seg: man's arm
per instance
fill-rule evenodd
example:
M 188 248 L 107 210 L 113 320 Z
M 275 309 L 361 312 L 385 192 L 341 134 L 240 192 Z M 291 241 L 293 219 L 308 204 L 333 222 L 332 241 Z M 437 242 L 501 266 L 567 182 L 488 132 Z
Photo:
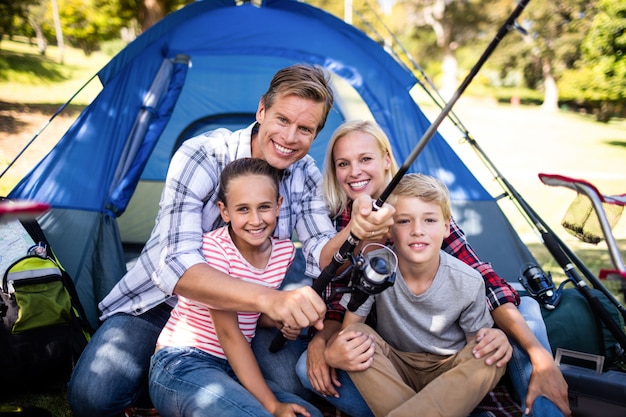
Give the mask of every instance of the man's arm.
M 564 379 L 550 352 L 543 347 L 530 328 L 517 308 L 512 303 L 506 303 L 492 311 L 492 316 L 497 326 L 516 341 L 529 355 L 532 367 L 532 371 L 526 401 L 526 414 L 532 409 L 532 404 L 537 397 L 543 395 L 549 399 L 562 411 L 565 416 L 571 416 L 567 391 L 567 384 Z
M 205 263 L 201 263 L 193 266 L 186 271 L 178 281 L 174 290 L 176 294 L 219 309 L 231 311 L 262 312 L 268 315 L 271 319 L 294 328 L 301 328 L 313 326 L 319 330 L 324 326 L 322 322 L 326 309 L 325 303 L 313 289 L 308 286 L 289 291 L 276 290 L 240 280 L 235 280 Z

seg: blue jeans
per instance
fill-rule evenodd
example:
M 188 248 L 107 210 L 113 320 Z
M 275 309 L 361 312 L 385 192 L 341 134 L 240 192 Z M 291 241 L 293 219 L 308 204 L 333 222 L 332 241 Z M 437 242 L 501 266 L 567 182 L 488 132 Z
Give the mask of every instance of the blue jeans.
M 161 349 L 152 357 L 150 371 L 150 395 L 159 413 L 164 416 L 208 416 L 242 417 L 273 416 L 261 404 L 239 381 L 227 360 L 219 358 L 195 348 L 185 348 L 167 347 Z M 293 394 L 285 392 L 271 382 L 267 383 L 280 402 L 287 403 L 296 403 L 305 407 L 313 417 L 323 417 L 315 407 Z
M 315 396 L 303 386 L 296 374 L 296 363 L 301 354 L 307 350 L 308 338 L 302 338 L 292 341 L 287 341 L 281 349 L 277 352 L 273 353 L 269 351 L 269 347 L 278 330 L 274 328 L 257 328 L 255 336 L 252 341 L 252 348 L 258 363 L 266 380 L 274 382 L 284 391 L 295 394 L 306 400 L 311 401 Z
M 156 341 L 169 316 L 170 308 L 163 304 L 139 316 L 124 314 L 117 314 L 109 318 L 99 327 L 81 355 L 73 371 L 68 388 L 68 401 L 74 417 L 110 417 L 119 416 L 125 409 L 143 399 L 149 404 L 147 386 L 150 357 L 154 352 Z
M 524 410 L 532 368 L 529 356 L 517 343 L 511 340 L 513 348 L 513 354 L 512 358 L 507 365 L 507 371 L 520 402 L 520 407 Z M 528 296 L 522 296 L 519 310 L 532 331 L 544 348 L 551 352 L 548 336 L 539 305 L 536 300 Z M 563 417 L 562 412 L 550 400 L 542 396 L 536 399 L 533 405 L 531 416 L 542 417 Z
M 323 397 L 326 401 L 338 409 L 352 417 L 373 417 L 373 413 L 370 410 L 367 404 L 346 372 L 342 370 L 337 370 L 337 376 L 342 386 L 336 387 L 339 397 L 327 396 Z M 313 388 L 307 376 L 307 354 L 305 351 L 300 357 L 296 366 L 296 374 L 303 385 L 312 392 L 317 393 Z

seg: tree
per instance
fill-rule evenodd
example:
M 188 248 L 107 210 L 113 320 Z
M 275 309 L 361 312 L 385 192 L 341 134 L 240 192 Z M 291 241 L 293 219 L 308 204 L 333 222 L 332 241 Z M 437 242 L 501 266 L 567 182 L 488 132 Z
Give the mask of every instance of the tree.
M 12 36 L 15 26 L 16 18 L 20 18 L 26 21 L 28 13 L 28 8 L 31 4 L 35 4 L 39 0 L 0 0 L 0 40 L 5 35 Z
M 146 30 L 168 14 L 182 6 L 193 2 L 195 0 L 117 0 L 118 13 L 128 19 L 135 18 L 139 23 L 142 32 Z
M 543 98 L 542 109 L 549 111 L 554 111 L 558 109 L 559 97 L 559 80 L 568 69 L 572 68 L 581 55 L 581 45 L 594 14 L 593 1 L 589 0 L 562 0 L 557 2 L 543 2 L 531 3 L 524 15 L 523 25 L 530 35 L 523 37 L 511 37 L 506 44 L 505 51 L 506 57 L 502 61 L 501 71 L 502 75 L 517 68 L 521 70 L 525 84 L 529 89 L 543 90 Z
M 563 86 L 571 94 L 577 97 L 579 102 L 587 104 L 595 111 L 597 120 L 607 122 L 626 105 L 626 3 L 622 0 L 600 0 L 597 5 L 597 11 L 582 44 L 582 51 L 581 58 L 576 64 L 575 68 L 564 74 Z

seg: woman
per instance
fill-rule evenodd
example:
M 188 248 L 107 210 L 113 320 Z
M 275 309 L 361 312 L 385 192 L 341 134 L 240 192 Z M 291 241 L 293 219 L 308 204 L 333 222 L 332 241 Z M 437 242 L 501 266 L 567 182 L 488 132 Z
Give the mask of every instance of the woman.
M 520 299 L 514 290 L 502 279 L 495 274 L 490 264 L 480 261 L 467 242 L 463 233 L 452 219 L 450 236 L 444 241 L 442 248 L 479 271 L 484 278 L 487 291 L 487 301 L 496 325 L 522 347 L 511 352 L 510 345 L 495 332 L 481 341 L 475 352 L 476 357 L 483 357 L 493 351 L 497 351 L 486 361 L 497 366 L 504 366 L 514 354 L 509 371 L 518 392 L 523 409 L 543 408 L 535 410 L 538 415 L 558 416 L 571 414 L 567 397 L 567 386 L 552 357 L 539 310 L 534 310 L 534 316 L 525 319 L 517 309 Z M 351 202 L 365 193 L 374 199 L 378 198 L 397 170 L 389 141 L 380 127 L 371 121 L 350 121 L 345 123 L 334 132 L 327 149 L 324 176 L 324 195 L 337 230 L 344 230 L 351 218 Z M 337 407 L 353 415 L 371 415 L 360 398 L 348 377 L 342 372 L 337 372 L 337 368 L 356 371 L 365 368 L 373 353 L 373 341 L 361 334 L 342 333 L 329 345 L 323 344 L 331 338 L 332 329 L 336 330 L 340 327 L 327 323 L 325 327 L 325 338 L 315 338 L 299 362 L 298 374 L 303 383 L 325 397 Z M 542 335 L 542 344 L 525 321 L 530 320 L 537 334 Z M 534 400 L 541 395 L 550 399 L 558 408 L 544 398 L 533 405 Z M 358 409 L 362 414 L 357 414 L 356 403 L 362 404 Z M 532 305 L 531 299 L 526 302 Z

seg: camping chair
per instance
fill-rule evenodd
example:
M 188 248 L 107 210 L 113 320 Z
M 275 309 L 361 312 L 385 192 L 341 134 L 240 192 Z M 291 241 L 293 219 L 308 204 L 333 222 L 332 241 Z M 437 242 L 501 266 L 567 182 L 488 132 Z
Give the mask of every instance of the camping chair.
M 626 267 L 612 230 L 619 220 L 626 204 L 626 194 L 609 196 L 601 194 L 595 186 L 587 181 L 554 174 L 538 174 L 544 184 L 554 186 L 560 186 L 572 189 L 578 193 L 575 199 L 569 207 L 562 222 L 563 227 L 569 232 L 584 242 L 596 244 L 603 240 L 606 242 L 614 269 L 602 269 L 599 273 L 599 279 L 616 280 L 621 280 L 620 292 L 626 295 Z M 596 216 L 590 214 L 595 210 Z

